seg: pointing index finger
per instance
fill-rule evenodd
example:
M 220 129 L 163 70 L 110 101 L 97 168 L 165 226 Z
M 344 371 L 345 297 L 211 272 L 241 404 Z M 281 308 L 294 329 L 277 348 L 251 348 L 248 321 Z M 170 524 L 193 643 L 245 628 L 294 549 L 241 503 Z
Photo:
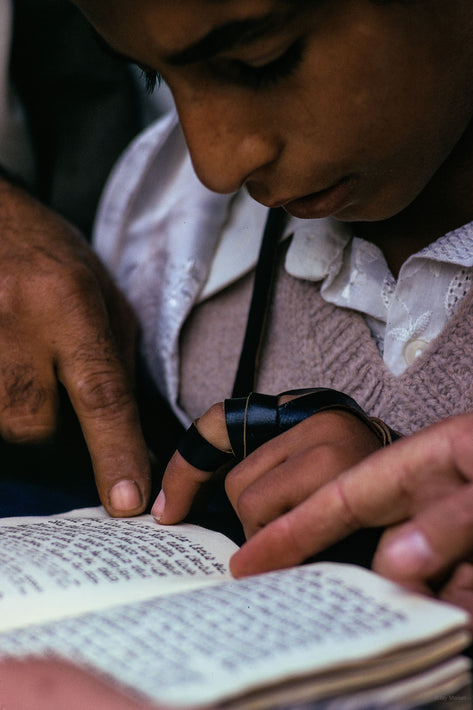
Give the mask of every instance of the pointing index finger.
M 82 429 L 92 461 L 98 490 L 102 503 L 109 513 L 116 516 L 134 515 L 143 511 L 148 501 L 150 490 L 150 467 L 147 449 L 142 433 L 137 408 L 126 373 L 111 341 L 106 341 L 102 348 L 85 348 L 81 357 L 62 360 L 59 376 L 67 390 Z
M 360 528 L 384 526 L 403 521 L 473 478 L 473 415 L 461 415 L 428 428 L 373 454 L 321 488 L 287 514 L 270 523 L 250 539 L 232 558 L 231 571 L 236 577 L 298 564 L 313 555 L 318 553 Z
M 296 565 L 354 531 L 359 526 L 351 515 L 347 516 L 346 503 L 338 485 L 334 480 L 323 487 L 288 513 L 272 521 L 248 540 L 232 558 L 230 568 L 233 575 L 239 577 Z

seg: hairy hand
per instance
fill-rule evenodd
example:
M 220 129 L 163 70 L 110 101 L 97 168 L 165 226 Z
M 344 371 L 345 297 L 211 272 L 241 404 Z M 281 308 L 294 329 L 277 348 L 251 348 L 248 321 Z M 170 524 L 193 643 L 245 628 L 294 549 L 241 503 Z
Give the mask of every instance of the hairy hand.
M 126 364 L 131 364 L 136 327 L 131 310 L 88 245 L 71 226 L 19 189 L 2 180 L 0 187 L 0 434 L 7 442 L 32 443 L 48 439 L 56 430 L 58 419 L 58 382 L 65 387 L 78 418 L 91 456 L 101 501 L 112 515 L 131 515 L 143 511 L 149 495 L 149 464 Z

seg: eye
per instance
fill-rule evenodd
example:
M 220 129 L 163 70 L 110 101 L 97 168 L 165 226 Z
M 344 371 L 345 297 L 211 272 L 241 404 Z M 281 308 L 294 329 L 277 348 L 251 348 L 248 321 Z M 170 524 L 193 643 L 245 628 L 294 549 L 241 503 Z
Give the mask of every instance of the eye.
M 257 66 L 237 59 L 220 59 L 215 62 L 215 71 L 220 79 L 249 87 L 255 89 L 265 88 L 291 75 L 298 67 L 302 59 L 304 48 L 304 42 L 301 37 L 292 43 L 280 56 L 266 64 Z
M 162 82 L 162 76 L 154 70 L 141 68 L 141 75 L 145 83 L 146 93 L 150 96 L 154 91 L 154 90 L 160 86 Z

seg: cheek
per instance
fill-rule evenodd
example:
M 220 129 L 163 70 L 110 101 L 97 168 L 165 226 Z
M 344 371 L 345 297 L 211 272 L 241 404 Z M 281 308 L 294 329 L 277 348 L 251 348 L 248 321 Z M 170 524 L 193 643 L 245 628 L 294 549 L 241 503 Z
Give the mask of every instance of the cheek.
M 335 177 L 352 175 L 356 185 L 352 202 L 339 216 L 344 219 L 356 220 L 363 219 L 376 220 L 390 218 L 413 201 L 443 164 L 461 137 L 471 118 L 472 108 L 464 87 L 451 85 L 444 76 L 441 82 L 422 80 L 423 68 L 410 71 L 407 66 L 398 67 L 395 74 L 381 61 L 378 67 L 367 67 L 367 61 L 357 66 L 346 67 L 338 74 L 334 71 L 314 72 L 307 83 L 311 86 L 310 94 L 300 85 L 289 99 L 292 117 L 290 162 L 293 170 L 307 183 L 317 183 L 317 175 L 326 173 Z

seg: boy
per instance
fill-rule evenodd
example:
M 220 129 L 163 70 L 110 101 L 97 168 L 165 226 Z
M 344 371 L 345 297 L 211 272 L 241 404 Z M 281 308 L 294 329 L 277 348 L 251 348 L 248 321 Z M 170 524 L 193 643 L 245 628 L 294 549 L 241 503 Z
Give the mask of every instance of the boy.
M 471 305 L 473 152 L 473 10 L 470 0 L 382 2 L 371 0 L 339 0 L 315 2 L 183 0 L 177 4 L 158 0 L 78 0 L 79 5 L 113 48 L 141 65 L 152 82 L 155 70 L 163 76 L 172 91 L 195 173 L 208 190 L 194 182 L 177 125 L 171 120 L 135 144 L 109 186 L 97 230 L 99 247 L 138 310 L 144 329 L 145 347 L 153 374 L 186 422 L 231 392 L 231 383 L 222 381 L 238 361 L 231 332 L 245 330 L 241 307 L 249 292 L 245 274 L 253 269 L 254 258 L 233 265 L 239 249 L 230 250 L 230 274 L 213 287 L 211 263 L 218 259 L 226 238 L 259 221 L 262 215 L 248 206 L 246 193 L 266 207 L 282 206 L 292 218 L 282 235 L 295 234 L 290 245 L 283 241 L 273 303 L 257 383 L 258 389 L 272 391 L 325 385 L 352 395 L 370 416 L 379 416 L 407 438 L 371 455 L 380 445 L 360 419 L 346 413 L 324 411 L 257 449 L 227 477 L 227 492 L 251 539 L 233 559 L 233 572 L 242 574 L 298 562 L 361 526 L 387 525 L 373 567 L 394 578 L 473 609 L 471 554 L 472 505 L 471 382 L 468 353 Z M 207 473 L 175 454 L 153 511 L 162 524 L 181 519 Z M 229 448 L 223 406 L 217 403 L 198 421 L 197 430 L 219 450 Z M 305 229 L 300 220 L 321 221 L 323 235 L 313 224 Z M 132 185 L 124 198 L 125 175 Z M 215 193 L 238 194 L 233 198 L 211 196 Z M 170 316 L 180 310 L 177 326 Z

